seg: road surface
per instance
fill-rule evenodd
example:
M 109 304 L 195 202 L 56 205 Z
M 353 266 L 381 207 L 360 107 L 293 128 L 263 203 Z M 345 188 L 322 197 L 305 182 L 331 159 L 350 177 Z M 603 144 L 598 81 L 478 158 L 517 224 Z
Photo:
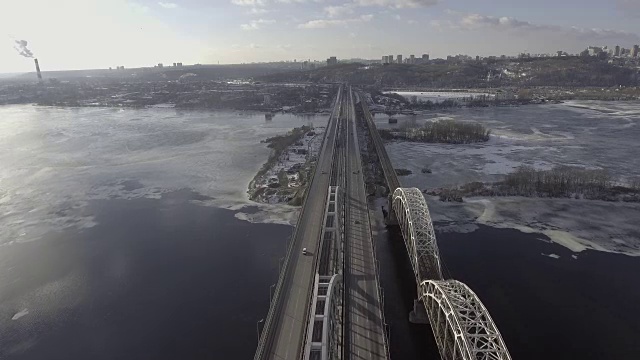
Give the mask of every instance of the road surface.
M 310 297 L 313 289 L 316 270 L 316 257 L 319 253 L 318 249 L 319 245 L 326 200 L 330 183 L 330 178 L 339 110 L 341 97 L 338 96 L 332 116 L 328 123 L 326 136 L 318 158 L 316 168 L 293 238 L 293 242 L 289 251 L 288 260 L 285 259 L 284 272 L 277 286 L 273 301 L 277 301 L 271 308 L 264 327 L 261 342 L 256 353 L 255 359 L 283 359 L 300 360 L 304 346 L 304 338 L 310 304 Z M 302 255 L 302 248 L 307 248 L 310 253 L 306 256 Z
M 382 312 L 382 306 L 378 290 L 373 242 L 362 169 L 359 144 L 356 132 L 355 111 L 353 102 L 349 101 L 348 105 L 351 112 L 348 124 L 346 187 L 346 237 L 347 241 L 345 259 L 345 304 L 346 310 L 345 337 L 345 359 L 387 359 L 387 351 Z

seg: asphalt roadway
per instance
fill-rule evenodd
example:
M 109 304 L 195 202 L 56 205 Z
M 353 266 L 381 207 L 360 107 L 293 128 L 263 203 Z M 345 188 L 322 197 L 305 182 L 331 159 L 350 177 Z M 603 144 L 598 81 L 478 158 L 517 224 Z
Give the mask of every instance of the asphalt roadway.
M 303 338 L 309 318 L 310 296 L 313 288 L 316 270 L 316 257 L 319 253 L 319 246 L 328 191 L 330 184 L 330 178 L 339 112 L 334 111 L 341 106 L 339 97 L 328 125 L 327 132 L 317 163 L 315 170 L 295 233 L 289 259 L 285 264 L 284 275 L 279 293 L 275 299 L 277 303 L 273 305 L 270 311 L 274 311 L 271 322 L 263 331 L 268 331 L 263 334 L 265 342 L 263 354 L 256 354 L 256 359 L 283 359 L 300 360 L 305 342 Z M 302 248 L 307 248 L 309 255 L 302 255 Z
M 356 132 L 355 111 L 353 102 L 349 101 L 346 105 L 350 108 L 351 115 L 348 120 L 347 148 L 346 195 L 345 204 L 346 208 L 346 237 L 347 241 L 345 259 L 345 307 L 346 313 L 345 334 L 345 359 L 387 359 L 387 352 L 382 313 L 382 305 L 379 295 L 372 235 L 361 163 L 360 149 Z

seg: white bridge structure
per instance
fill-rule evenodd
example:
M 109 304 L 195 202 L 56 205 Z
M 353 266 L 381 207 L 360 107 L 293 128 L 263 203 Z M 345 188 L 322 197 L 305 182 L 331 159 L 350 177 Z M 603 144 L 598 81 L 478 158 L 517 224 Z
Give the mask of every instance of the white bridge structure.
M 510 355 L 500 333 L 485 307 L 477 296 L 467 285 L 455 280 L 445 280 L 442 273 L 439 251 L 429 211 L 423 195 L 418 188 L 396 188 L 392 196 L 392 208 L 398 220 L 418 286 L 418 298 L 423 304 L 437 343 L 442 360 L 511 360 Z
M 416 188 L 397 188 L 394 192 L 392 198 L 392 207 L 402 232 L 405 243 L 411 263 L 416 279 L 416 283 L 419 284 L 424 280 L 435 279 L 439 280 L 443 278 L 441 269 L 439 252 L 433 227 L 427 205 L 422 192 Z
M 477 296 L 467 285 L 455 280 L 449 280 L 441 281 L 429 280 L 421 282 L 418 296 L 423 302 L 429 317 L 429 321 L 437 343 L 442 359 L 481 360 L 507 360 L 512 359 L 500 334 L 488 311 Z
M 303 360 L 330 360 L 339 359 L 342 349 L 343 297 L 344 293 L 342 252 L 344 243 L 343 222 L 343 198 L 344 194 L 341 188 L 337 186 L 330 186 L 327 195 L 322 235 L 323 237 L 320 243 L 321 253 L 319 259 L 318 272 L 316 273 L 307 327 Z

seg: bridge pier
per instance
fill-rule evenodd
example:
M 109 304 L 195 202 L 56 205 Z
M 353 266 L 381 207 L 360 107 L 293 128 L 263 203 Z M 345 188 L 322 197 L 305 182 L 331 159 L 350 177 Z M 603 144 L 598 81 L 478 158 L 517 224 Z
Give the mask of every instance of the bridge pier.
M 393 194 L 389 192 L 388 199 L 387 207 L 386 210 L 383 206 L 383 212 L 386 226 L 397 226 L 399 225 L 397 217 L 394 210 L 393 209 Z
M 425 307 L 423 303 L 420 299 L 414 299 L 414 308 L 409 314 L 409 322 L 416 324 L 429 324 L 429 319 Z

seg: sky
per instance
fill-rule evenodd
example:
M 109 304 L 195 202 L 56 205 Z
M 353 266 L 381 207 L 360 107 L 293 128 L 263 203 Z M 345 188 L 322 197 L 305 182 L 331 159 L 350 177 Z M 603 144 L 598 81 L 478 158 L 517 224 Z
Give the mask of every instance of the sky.
M 26 40 L 29 48 L 39 60 L 42 70 L 51 70 L 151 66 L 158 63 L 170 64 L 174 62 L 212 64 L 242 63 L 287 60 L 324 60 L 328 57 L 380 59 L 384 55 L 414 55 L 430 54 L 432 58 L 461 54 L 486 56 L 523 53 L 553 53 L 559 49 L 575 54 L 590 45 L 630 47 L 640 41 L 640 0 L 254 0 L 0 0 L 0 73 L 33 71 L 33 60 L 22 56 L 14 48 L 15 40 Z

